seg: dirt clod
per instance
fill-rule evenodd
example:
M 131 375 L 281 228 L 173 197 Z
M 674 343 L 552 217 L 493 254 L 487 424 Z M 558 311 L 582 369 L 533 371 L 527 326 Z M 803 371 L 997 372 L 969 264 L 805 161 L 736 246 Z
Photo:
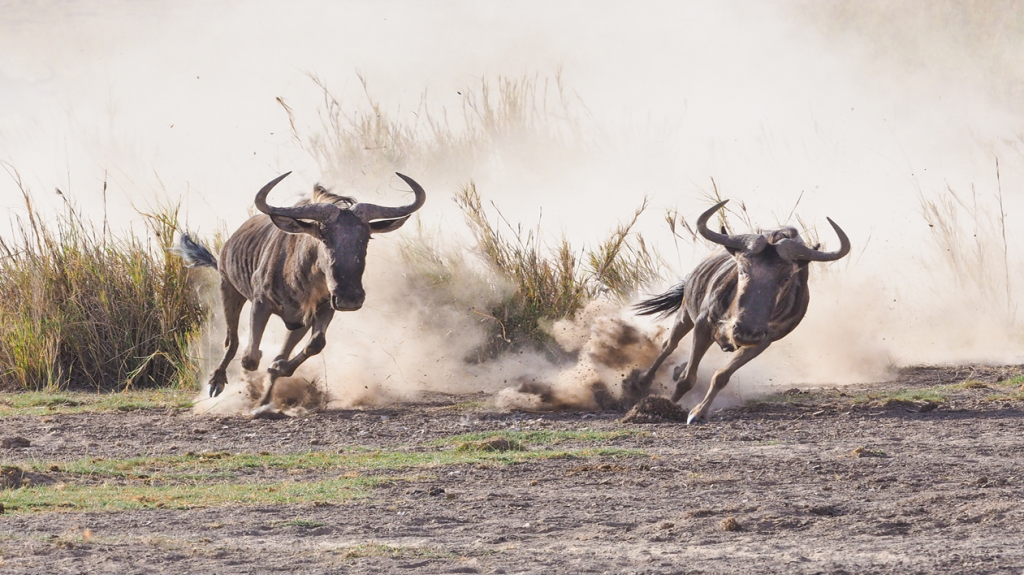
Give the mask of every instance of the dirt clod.
M 720 525 L 722 530 L 727 531 L 738 531 L 742 530 L 742 527 L 737 520 L 733 517 L 727 517 L 721 521 Z
M 0 468 L 0 488 L 7 489 L 11 489 L 21 487 L 24 476 L 24 472 L 20 467 L 14 466 L 4 466 Z
M 647 396 L 640 400 L 619 422 L 626 423 L 652 423 L 668 421 L 686 421 L 688 413 L 668 398 L 657 396 Z
M 20 436 L 12 436 L 10 437 L 6 437 L 0 440 L 0 447 L 11 449 L 30 447 L 31 443 L 30 440 Z
M 861 446 L 854 449 L 850 454 L 854 457 L 887 457 L 887 455 L 884 451 L 878 450 L 874 450 Z

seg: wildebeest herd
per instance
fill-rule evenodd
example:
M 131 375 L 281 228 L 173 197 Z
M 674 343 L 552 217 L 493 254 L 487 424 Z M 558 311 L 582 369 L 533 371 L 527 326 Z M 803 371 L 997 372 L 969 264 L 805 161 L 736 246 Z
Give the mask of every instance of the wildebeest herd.
M 185 232 L 177 250 L 190 267 L 211 267 L 219 270 L 221 294 L 227 328 L 224 357 L 209 379 L 209 396 L 219 396 L 227 382 L 226 368 L 237 352 L 239 317 L 246 301 L 251 302 L 250 341 L 240 363 L 245 370 L 256 371 L 261 357 L 260 342 L 270 316 L 278 315 L 289 329 L 284 345 L 268 369 L 269 380 L 253 414 L 260 415 L 272 412 L 271 394 L 276 379 L 289 376 L 308 358 L 321 352 L 326 344 L 325 333 L 336 311 L 357 311 L 366 297 L 361 283 L 370 234 L 395 231 L 426 201 L 424 189 L 408 176 L 397 174 L 413 189 L 415 200 L 403 207 L 384 207 L 332 194 L 317 184 L 310 196 L 289 207 L 270 207 L 265 197 L 288 173 L 267 183 L 256 195 L 254 204 L 261 213 L 244 222 L 224 244 L 219 259 Z M 640 315 L 679 313 L 659 356 L 646 371 L 635 370 L 622 384 L 634 397 L 648 394 L 658 370 L 688 332 L 693 331 L 689 360 L 672 370 L 676 387 L 671 400 L 677 403 L 695 384 L 699 362 L 713 342 L 733 354 L 726 366 L 714 373 L 706 398 L 689 413 L 688 424 L 706 420 L 714 398 L 727 384 L 732 374 L 798 326 L 809 304 L 808 263 L 835 261 L 850 253 L 850 240 L 838 225 L 828 219 L 841 244 L 835 253 L 808 246 L 793 227 L 741 235 L 710 231 L 706 222 L 726 204 L 722 201 L 698 217 L 697 230 L 706 240 L 724 247 L 710 254 L 681 282 L 665 293 L 635 304 Z M 292 358 L 292 351 L 309 331 L 313 331 L 304 349 Z

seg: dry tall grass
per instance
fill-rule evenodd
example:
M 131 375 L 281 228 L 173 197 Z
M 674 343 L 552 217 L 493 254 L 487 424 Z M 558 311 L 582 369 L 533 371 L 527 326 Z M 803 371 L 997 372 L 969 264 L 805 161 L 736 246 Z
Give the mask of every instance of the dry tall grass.
M 322 101 L 316 118 L 309 127 L 285 100 L 277 98 L 286 114 L 296 143 L 314 158 L 325 178 L 350 181 L 364 174 L 373 178 L 399 171 L 423 176 L 433 173 L 471 174 L 473 169 L 497 155 L 504 157 L 542 153 L 571 155 L 586 149 L 591 140 L 587 136 L 598 129 L 590 121 L 587 109 L 557 74 L 544 78 L 537 76 L 480 78 L 479 83 L 462 89 L 462 109 L 456 113 L 431 105 L 425 92 L 416 111 L 410 112 L 386 109 L 373 94 L 365 77 L 359 76 L 366 98 L 362 103 L 343 103 L 320 78 L 310 76 L 321 93 Z
M 633 213 L 630 219 L 617 225 L 604 240 L 593 247 L 577 249 L 564 237 L 549 246 L 540 227 L 529 229 L 509 223 L 496 207 L 494 215 L 488 214 L 474 183 L 469 183 L 456 194 L 455 200 L 462 210 L 475 240 L 475 252 L 484 267 L 465 261 L 464 252 L 447 253 L 435 243 L 419 239 L 403 242 L 403 257 L 413 283 L 433 295 L 436 302 L 449 305 L 458 303 L 461 297 L 453 291 L 469 284 L 484 292 L 472 304 L 472 310 L 488 327 L 488 339 L 468 360 L 482 361 L 508 351 L 524 348 L 538 349 L 554 356 L 561 354 L 548 329 L 552 322 L 573 316 L 598 296 L 626 300 L 642 287 L 657 279 L 662 266 L 661 258 L 644 241 L 642 235 L 632 229 L 647 206 L 646 202 Z
M 1013 295 L 1012 277 L 1006 233 L 1006 215 L 1004 211 L 998 160 L 996 166 L 996 193 L 988 199 L 972 185 L 969 196 L 948 187 L 942 194 L 930 198 L 919 192 L 919 200 L 923 216 L 929 227 L 932 242 L 940 255 L 940 259 L 957 283 L 953 286 L 971 301 L 971 306 L 1005 316 L 1007 323 L 1016 322 L 1018 305 Z
M 105 226 L 101 232 L 82 220 L 69 201 L 63 215 L 50 223 L 43 223 L 15 169 L 7 167 L 23 193 L 28 221 L 20 221 L 13 240 L 0 240 L 0 389 L 12 390 L 71 389 L 120 390 L 136 387 L 194 384 L 193 377 L 198 371 L 187 351 L 205 316 L 197 292 L 179 258 L 165 256 L 177 227 L 177 207 L 167 207 L 144 216 L 153 240 L 143 240 L 131 235 L 116 237 Z

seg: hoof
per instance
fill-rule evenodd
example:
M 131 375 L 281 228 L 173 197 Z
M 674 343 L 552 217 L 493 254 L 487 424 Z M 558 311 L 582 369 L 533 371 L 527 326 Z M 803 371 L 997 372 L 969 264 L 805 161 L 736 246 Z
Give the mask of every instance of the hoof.
M 678 365 L 673 369 L 672 378 L 674 382 L 678 382 L 683 372 L 688 364 L 688 362 L 685 362 Z
M 289 417 L 278 409 L 272 402 L 257 408 L 251 411 L 251 414 L 254 419 L 283 419 Z
M 695 412 L 691 412 L 687 418 L 687 425 L 699 425 L 706 422 L 705 418 L 699 414 Z
M 258 368 L 261 357 L 261 353 L 257 353 L 252 356 L 247 356 L 243 357 L 240 361 L 241 365 L 245 370 L 250 371 L 254 371 Z
M 221 394 L 226 384 L 227 380 L 225 373 L 215 373 L 211 378 L 209 384 L 209 397 L 215 397 Z
M 294 368 L 288 369 L 288 360 L 275 360 L 271 366 L 270 366 L 267 371 L 273 381 L 280 377 L 289 377 L 294 373 Z

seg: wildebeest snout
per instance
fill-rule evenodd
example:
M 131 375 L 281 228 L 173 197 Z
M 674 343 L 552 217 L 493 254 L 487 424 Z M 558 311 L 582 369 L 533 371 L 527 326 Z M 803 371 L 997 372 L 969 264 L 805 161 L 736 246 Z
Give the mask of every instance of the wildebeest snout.
M 354 311 L 361 308 L 365 299 L 365 292 L 361 291 L 345 294 L 333 294 L 331 297 L 331 304 L 334 309 L 338 311 Z

